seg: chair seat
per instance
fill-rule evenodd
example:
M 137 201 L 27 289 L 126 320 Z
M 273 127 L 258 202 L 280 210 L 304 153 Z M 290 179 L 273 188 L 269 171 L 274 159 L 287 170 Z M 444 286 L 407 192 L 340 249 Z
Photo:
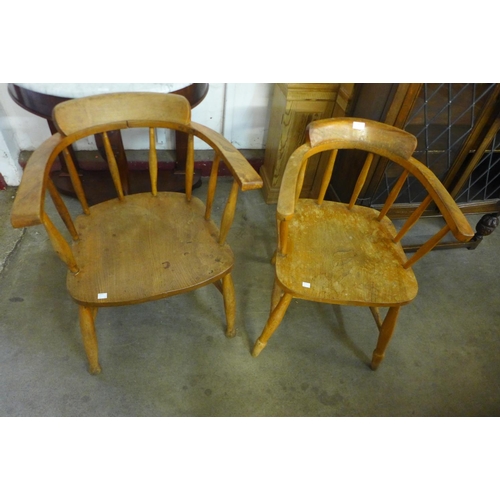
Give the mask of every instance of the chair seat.
M 380 213 L 373 209 L 355 205 L 350 211 L 345 204 L 325 201 L 320 207 L 315 200 L 301 199 L 297 202 L 295 215 L 290 222 L 287 255 L 276 255 L 276 276 L 283 288 L 295 296 L 304 299 L 345 305 L 390 306 L 407 304 L 417 295 L 418 287 L 413 271 L 402 266 L 408 260 L 401 246 L 391 241 L 397 233 L 391 221 L 386 217 L 379 223 L 376 219 Z
M 77 274 L 68 273 L 67 280 L 68 291 L 77 303 L 97 307 L 137 303 L 166 297 L 191 290 L 215 282 L 231 271 L 234 260 L 233 253 L 227 244 L 222 245 L 218 243 L 219 230 L 213 222 L 205 220 L 205 205 L 194 196 L 189 203 L 183 193 L 161 192 L 154 196 L 149 192 L 127 196 L 123 201 L 115 199 L 90 207 L 90 215 L 81 215 L 74 222 L 81 239 L 73 243 L 73 251 L 80 270 Z

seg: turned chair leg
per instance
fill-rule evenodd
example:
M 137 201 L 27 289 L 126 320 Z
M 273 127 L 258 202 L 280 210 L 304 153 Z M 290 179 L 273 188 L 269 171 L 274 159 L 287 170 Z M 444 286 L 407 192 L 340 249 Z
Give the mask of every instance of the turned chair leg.
M 97 308 L 93 307 L 79 306 L 79 315 L 81 332 L 84 346 L 89 364 L 89 370 L 91 374 L 97 374 L 101 372 L 101 368 L 98 359 L 98 344 L 95 329 L 95 319 L 97 312 Z
M 267 344 L 267 342 L 281 322 L 292 299 L 292 295 L 288 293 L 284 293 L 277 305 L 271 313 L 263 331 L 261 335 L 255 344 L 252 353 L 252 357 L 257 357 Z
M 398 316 L 400 310 L 400 306 L 395 306 L 390 308 L 381 326 L 377 345 L 373 353 L 371 364 L 371 369 L 376 370 L 382 361 L 385 355 L 385 351 L 394 332 Z
M 228 274 L 222 278 L 222 289 L 227 325 L 226 336 L 231 338 L 235 336 L 236 332 L 235 325 L 235 315 L 236 305 L 234 287 L 233 281 L 231 276 L 232 275 Z
M 272 313 L 276 307 L 280 300 L 283 294 L 284 293 L 277 280 L 278 279 L 275 279 L 274 284 L 271 301 L 271 308 L 270 313 Z

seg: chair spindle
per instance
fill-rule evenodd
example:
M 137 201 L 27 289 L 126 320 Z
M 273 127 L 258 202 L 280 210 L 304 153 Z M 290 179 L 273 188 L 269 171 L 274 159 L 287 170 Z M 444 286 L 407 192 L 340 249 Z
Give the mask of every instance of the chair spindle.
M 118 166 L 114 154 L 112 150 L 111 144 L 107 133 L 103 131 L 103 140 L 105 148 L 106 155 L 109 167 L 113 182 L 115 186 L 120 201 L 124 201 L 124 196 Z
M 447 224 L 437 233 L 432 237 L 416 251 L 412 258 L 402 265 L 406 269 L 407 269 L 433 249 L 446 234 L 451 230 Z
M 157 196 L 157 190 L 158 168 L 158 164 L 156 148 L 155 128 L 149 128 L 149 170 L 151 182 L 151 191 L 153 196 Z
M 211 211 L 215 194 L 217 181 L 219 162 L 220 164 L 220 156 L 216 152 L 214 159 L 212 163 L 211 171 L 209 179 L 208 187 L 206 208 L 205 215 L 205 219 L 209 220 L 211 216 Z
M 76 241 L 80 238 L 75 227 L 70 214 L 59 193 L 51 178 L 49 176 L 48 183 L 48 187 L 49 193 L 58 212 L 60 216 L 71 235 L 73 240 Z
M 194 173 L 194 136 L 191 134 L 189 134 L 187 144 L 187 155 L 186 159 L 185 180 L 185 186 L 186 198 L 189 202 L 192 196 L 192 192 Z
M 333 170 L 337 155 L 339 149 L 335 149 L 331 151 L 331 152 L 325 172 L 324 172 L 321 186 L 320 191 L 317 202 L 319 206 L 323 203 L 326 192 L 332 176 Z
M 367 157 L 358 178 L 351 197 L 348 207 L 350 211 L 355 204 L 364 185 L 374 157 L 373 153 L 368 153 Z
M 42 215 L 42 222 L 48 234 L 50 240 L 55 251 L 66 264 L 73 273 L 78 273 L 79 269 L 70 246 L 62 236 L 49 217 L 44 212 Z
M 388 212 L 397 198 L 409 174 L 409 171 L 405 170 L 403 172 L 389 194 L 387 199 L 383 207 L 377 220 L 381 221 Z
M 279 225 L 279 251 L 282 255 L 286 255 L 287 251 L 289 222 L 288 220 L 282 220 Z
M 397 244 L 402 238 L 413 226 L 418 220 L 428 206 L 432 200 L 432 196 L 429 194 L 414 212 L 410 216 L 407 220 L 393 241 Z
M 63 154 L 68 170 L 69 175 L 76 195 L 80 203 L 85 214 L 89 216 L 90 211 L 80 179 L 72 158 L 68 150 L 64 148 Z
M 300 167 L 299 174 L 297 179 L 295 197 L 296 201 L 300 198 L 300 194 L 303 186 L 307 164 L 307 159 L 305 159 L 301 165 Z
M 383 322 L 381 318 L 379 308 L 377 307 L 370 307 L 371 312 L 374 318 L 378 328 L 380 332 Z
M 226 206 L 224 210 L 220 227 L 220 231 L 219 244 L 222 245 L 224 244 L 229 230 L 233 221 L 234 217 L 239 188 L 237 181 L 235 180 L 232 185 L 232 186 Z

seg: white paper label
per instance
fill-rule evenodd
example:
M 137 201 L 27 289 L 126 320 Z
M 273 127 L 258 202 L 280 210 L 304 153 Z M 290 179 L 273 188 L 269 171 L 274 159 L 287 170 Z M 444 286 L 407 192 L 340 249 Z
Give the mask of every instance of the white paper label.
M 353 128 L 359 130 L 364 130 L 365 126 L 365 123 L 363 122 L 353 122 Z
M 107 297 L 107 293 L 98 293 L 98 297 L 96 298 L 101 299 L 106 299 Z
M 311 288 L 311 284 L 308 282 L 302 282 L 302 286 L 305 288 Z

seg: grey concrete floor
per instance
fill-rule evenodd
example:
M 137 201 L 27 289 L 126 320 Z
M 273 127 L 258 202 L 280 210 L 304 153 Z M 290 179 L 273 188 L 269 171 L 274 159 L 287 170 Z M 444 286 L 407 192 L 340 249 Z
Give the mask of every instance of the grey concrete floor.
M 96 320 L 103 373 L 97 376 L 89 375 L 79 332 L 77 308 L 65 290 L 65 267 L 52 250 L 42 226 L 14 231 L 8 222 L 14 187 L 0 193 L 0 416 L 500 416 L 500 284 L 498 266 L 500 230 L 484 240 L 476 250 L 459 249 L 433 252 L 414 267 L 421 288 L 415 301 L 402 309 L 397 329 L 380 369 L 374 373 L 367 367 L 378 335 L 369 309 L 294 301 L 280 326 L 259 358 L 252 358 L 249 351 L 267 320 L 273 275 L 270 259 L 275 245 L 274 205 L 266 205 L 259 191 L 240 194 L 237 215 L 228 239 L 237 258 L 233 276 L 237 297 L 237 337 L 228 340 L 224 335 L 223 298 L 213 286 L 168 299 L 139 305 L 101 310 Z M 220 216 L 222 204 L 229 190 L 230 181 L 222 177 L 217 195 L 216 216 Z M 207 182 L 194 193 L 203 199 Z M 70 199 L 67 204 L 75 211 L 76 203 Z

